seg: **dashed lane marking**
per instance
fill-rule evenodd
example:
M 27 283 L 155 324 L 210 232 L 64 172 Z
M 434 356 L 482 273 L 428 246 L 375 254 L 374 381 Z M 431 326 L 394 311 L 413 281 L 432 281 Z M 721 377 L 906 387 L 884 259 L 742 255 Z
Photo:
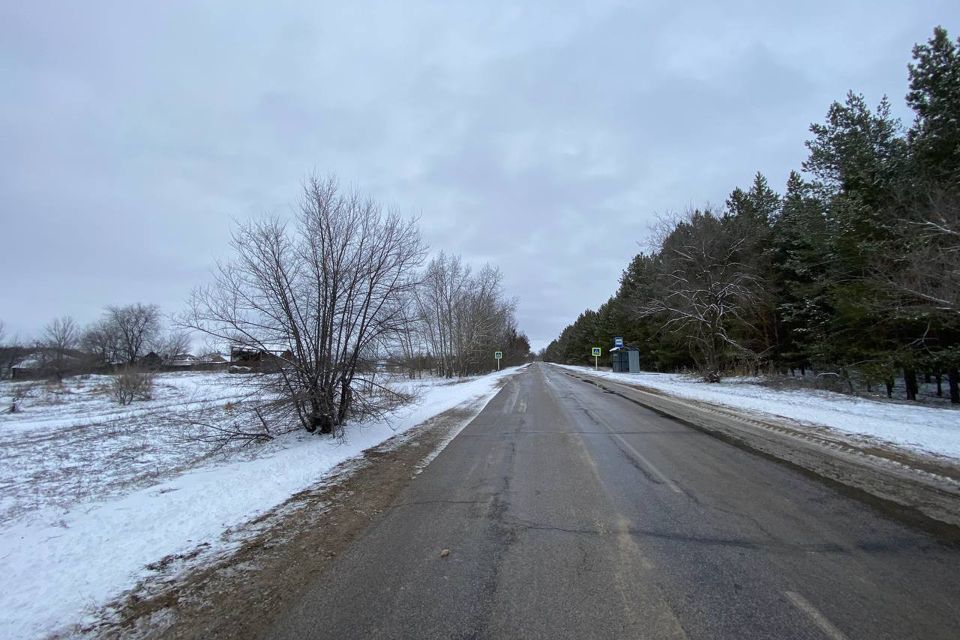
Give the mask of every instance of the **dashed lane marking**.
M 609 435 L 621 443 L 631 455 L 648 469 L 666 486 L 672 491 L 678 494 L 684 494 L 683 490 L 672 481 L 635 448 L 613 428 L 604 420 L 598 416 L 592 414 L 591 419 L 606 429 Z M 548 382 L 551 379 L 547 378 Z
M 681 494 L 684 492 L 655 466 L 641 454 L 620 435 L 612 432 L 609 434 L 616 439 L 637 459 L 643 464 L 669 488 L 676 493 Z
M 826 636 L 832 640 L 847 640 L 847 636 L 844 634 L 834 625 L 813 605 L 800 594 L 792 591 L 786 591 L 785 594 L 794 606 L 811 618 L 816 625 Z

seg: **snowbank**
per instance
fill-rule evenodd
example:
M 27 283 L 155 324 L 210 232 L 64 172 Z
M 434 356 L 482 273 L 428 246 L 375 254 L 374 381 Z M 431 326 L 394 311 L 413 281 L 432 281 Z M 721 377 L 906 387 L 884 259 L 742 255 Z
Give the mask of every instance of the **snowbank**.
M 424 389 L 419 402 L 396 412 L 389 421 L 354 425 L 343 442 L 297 433 L 272 444 L 262 456 L 201 467 L 169 480 L 108 501 L 80 504 L 66 510 L 49 507 L 0 526 L 0 638 L 40 638 L 75 624 L 91 622 L 98 609 L 151 573 L 146 566 L 167 556 L 185 553 L 207 543 L 212 551 L 227 545 L 222 533 L 270 510 L 297 492 L 322 482 L 323 475 L 344 461 L 459 404 L 478 411 L 496 394 L 498 381 L 517 372 L 512 369 L 457 384 L 436 383 Z
M 805 425 L 824 426 L 850 434 L 867 437 L 923 453 L 960 459 L 960 411 L 947 408 L 936 408 L 883 402 L 816 390 L 779 390 L 735 380 L 730 380 L 715 384 L 701 382 L 684 375 L 649 373 L 626 374 L 603 371 L 594 372 L 592 368 L 562 365 L 567 368 L 609 379 L 655 389 L 678 397 L 702 401 L 755 413 L 783 417 Z

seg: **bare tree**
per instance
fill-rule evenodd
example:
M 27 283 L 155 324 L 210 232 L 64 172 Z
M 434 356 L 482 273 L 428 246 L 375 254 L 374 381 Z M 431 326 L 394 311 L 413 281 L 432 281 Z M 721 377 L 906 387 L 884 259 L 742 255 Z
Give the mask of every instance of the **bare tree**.
M 195 291 L 183 325 L 217 339 L 276 356 L 279 370 L 259 378 L 275 399 L 258 414 L 268 420 L 292 413 L 308 432 L 341 433 L 348 416 L 376 411 L 385 391 L 362 377 L 365 362 L 409 327 L 403 310 L 405 300 L 417 283 L 413 277 L 425 254 L 415 221 L 405 219 L 355 192 L 342 192 L 335 179 L 310 179 L 305 185 L 298 217 L 289 223 L 273 218 L 241 225 L 233 234 L 234 259 L 217 267 L 213 284 Z
M 402 304 L 399 313 L 403 323 L 409 328 L 405 331 L 399 332 L 396 338 L 396 343 L 392 346 L 391 351 L 407 370 L 408 377 L 415 378 L 420 372 L 421 376 L 426 358 L 425 353 L 427 349 L 424 327 L 419 321 L 416 299 L 416 295 L 408 295 Z
M 484 363 L 490 364 L 493 352 L 504 348 L 504 340 L 509 331 L 515 328 L 514 315 L 515 302 L 504 299 L 502 289 L 502 275 L 498 268 L 486 265 L 470 279 L 466 293 L 459 303 L 456 317 L 457 323 L 455 331 L 460 371 L 464 373 L 476 373 L 485 369 Z
M 76 323 L 70 316 L 63 316 L 52 321 L 45 327 L 41 344 L 44 349 L 44 366 L 59 379 L 71 368 L 76 366 L 75 355 L 71 353 L 78 346 L 80 334 Z
M 662 238 L 657 279 L 644 298 L 636 301 L 636 309 L 641 316 L 663 318 L 663 330 L 677 334 L 689 344 L 705 379 L 709 381 L 719 381 L 726 354 L 731 351 L 742 358 L 754 355 L 733 336 L 732 327 L 749 325 L 748 311 L 758 298 L 759 281 L 746 265 L 738 259 L 746 237 L 742 227 L 715 216 L 710 212 L 695 211 Z
M 165 360 L 172 359 L 189 352 L 191 344 L 191 337 L 189 333 L 185 331 L 173 330 L 159 335 L 152 340 L 148 347 L 152 351 L 158 354 Z
M 484 370 L 487 364 L 493 364 L 492 355 L 494 351 L 503 349 L 504 342 L 514 327 L 515 302 L 504 298 L 502 290 L 502 275 L 498 269 L 486 265 L 475 274 L 458 256 L 441 253 L 429 263 L 416 293 L 416 301 L 420 330 L 437 361 L 439 373 L 447 377 L 466 375 Z
M 449 256 L 442 252 L 438 256 L 431 260 L 422 279 L 422 284 L 416 291 L 416 298 L 422 327 L 435 357 L 437 358 L 439 374 L 450 378 L 457 373 L 457 356 L 458 350 L 456 330 L 458 309 L 469 285 L 470 269 L 463 264 L 460 256 Z
M 145 347 L 155 340 L 161 328 L 161 316 L 159 308 L 155 305 L 147 305 L 139 303 L 123 306 L 112 306 L 107 308 L 106 320 L 111 324 L 116 334 L 120 356 L 127 364 L 134 364 L 144 353 Z
M 872 275 L 881 286 L 895 294 L 885 298 L 883 312 L 893 317 L 906 315 L 925 319 L 926 331 L 910 346 L 922 348 L 929 363 L 935 370 L 939 379 L 946 372 L 951 403 L 960 405 L 960 356 L 949 336 L 956 334 L 960 325 L 960 191 L 955 188 L 934 188 L 925 199 L 916 204 L 911 212 L 911 219 L 898 227 L 899 240 L 904 250 L 877 255 L 872 263 Z M 906 365 L 904 371 L 908 399 L 916 399 L 918 389 L 913 365 Z
M 11 339 L 4 341 L 5 337 L 4 327 L 0 321 L 0 379 L 10 374 L 11 367 L 24 355 L 24 349 L 16 335 Z
M 63 352 L 75 348 L 79 339 L 79 330 L 75 321 L 70 316 L 63 316 L 52 321 L 45 327 L 44 331 L 43 344 L 48 347 Z
M 960 313 L 960 197 L 956 193 L 940 192 L 933 195 L 924 209 L 921 219 L 903 226 L 903 236 L 909 248 L 904 256 L 897 258 L 881 257 L 875 269 L 875 274 L 900 293 L 935 312 L 953 315 Z
M 85 329 L 80 339 L 80 345 L 84 352 L 96 363 L 102 365 L 109 365 L 117 363 L 120 359 L 121 349 L 119 333 L 115 324 L 108 317 L 94 322 Z

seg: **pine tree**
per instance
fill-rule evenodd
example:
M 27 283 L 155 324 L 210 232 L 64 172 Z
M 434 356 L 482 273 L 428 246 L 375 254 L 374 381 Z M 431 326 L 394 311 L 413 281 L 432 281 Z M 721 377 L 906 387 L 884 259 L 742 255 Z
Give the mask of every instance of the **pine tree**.
M 739 342 L 756 355 L 755 367 L 759 367 L 760 363 L 771 359 L 775 354 L 781 329 L 776 307 L 773 277 L 772 225 L 779 214 L 782 198 L 771 189 L 765 176 L 759 170 L 755 176 L 750 190 L 745 192 L 738 188 L 733 191 L 727 201 L 726 218 L 729 224 L 739 227 L 738 234 L 745 238 L 738 253 L 738 259 L 757 279 L 757 299 L 746 322 L 740 327 Z
M 910 89 L 905 99 L 916 115 L 908 134 L 911 156 L 911 180 L 904 225 L 901 229 L 899 258 L 889 280 L 895 289 L 904 296 L 901 304 L 925 324 L 921 343 L 923 364 L 941 375 L 946 371 L 951 401 L 960 404 L 960 381 L 957 373 L 960 363 L 960 270 L 957 257 L 960 253 L 960 39 L 952 43 L 945 29 L 937 26 L 929 42 L 915 45 L 909 71 Z
M 590 346 L 604 345 L 616 334 L 641 347 L 643 367 L 672 371 L 696 364 L 706 371 L 746 361 L 792 368 L 814 365 L 850 374 L 850 385 L 856 378 L 892 388 L 897 373 L 903 374 L 910 398 L 916 398 L 918 371 L 947 379 L 953 401 L 960 402 L 960 154 L 960 40 L 953 42 L 939 26 L 929 41 L 914 47 L 907 101 L 917 115 L 905 136 L 885 97 L 874 111 L 854 92 L 829 107 L 824 122 L 810 125 L 809 156 L 802 166 L 809 178 L 791 172 L 782 200 L 759 172 L 748 189 L 734 188 L 721 215 L 697 211 L 663 231 L 656 252 L 636 255 L 623 273 L 617 293 L 596 311 L 586 311 L 546 349 L 550 357 L 587 361 Z M 733 276 L 739 299 L 718 301 L 713 293 Z M 719 316 L 712 311 L 733 303 L 736 313 Z
M 908 136 L 914 158 L 923 175 L 936 182 L 957 184 L 960 179 L 960 37 L 955 44 L 951 41 L 945 29 L 937 26 L 931 39 L 925 44 L 917 44 L 913 50 L 914 63 L 909 64 L 910 90 L 906 97 L 907 104 L 915 111 L 916 117 Z
M 828 330 L 828 322 L 833 313 L 828 292 L 826 247 L 828 243 L 826 228 L 825 205 L 815 195 L 815 190 L 794 170 L 789 176 L 780 214 L 773 226 L 773 285 L 782 324 L 779 359 L 786 367 L 804 369 L 820 356 L 819 346 L 823 344 Z

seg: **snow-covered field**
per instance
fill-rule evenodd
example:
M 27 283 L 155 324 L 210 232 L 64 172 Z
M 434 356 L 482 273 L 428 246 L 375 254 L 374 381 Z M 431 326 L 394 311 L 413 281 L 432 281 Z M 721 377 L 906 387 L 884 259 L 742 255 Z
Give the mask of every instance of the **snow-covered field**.
M 7 408 L 15 391 L 25 393 L 18 413 L 0 413 L 0 451 L 4 459 L 0 471 L 0 523 L 29 516 L 51 506 L 65 509 L 83 502 L 101 500 L 182 472 L 205 461 L 212 447 L 200 443 L 181 427 L 174 424 L 176 418 L 202 405 L 208 410 L 223 410 L 242 401 L 245 392 L 235 377 L 225 373 L 171 373 L 158 375 L 152 400 L 121 407 L 109 396 L 110 376 L 83 376 L 66 379 L 62 385 L 40 382 L 0 383 L 0 407 Z
M 418 402 L 395 411 L 387 419 L 352 426 L 342 441 L 295 432 L 278 438 L 252 451 L 236 451 L 216 456 L 170 421 L 169 416 L 203 406 L 229 411 L 231 404 L 241 402 L 244 392 L 233 375 L 212 373 L 160 374 L 154 400 L 120 408 L 105 393 L 106 380 L 95 376 L 67 380 L 62 387 L 40 385 L 32 388 L 19 413 L 0 415 L 0 638 L 44 637 L 95 621 L 102 606 L 149 576 L 159 560 L 203 548 L 205 554 L 224 553 L 236 542 L 226 533 L 281 504 L 294 493 L 321 483 L 324 475 L 346 460 L 449 409 L 460 406 L 478 412 L 497 391 L 499 381 L 517 371 L 512 369 L 458 383 L 441 380 L 418 381 Z M 0 384 L 0 401 L 8 401 L 16 386 L 11 383 Z
M 624 374 L 601 370 L 595 373 L 591 367 L 560 366 L 614 380 L 655 389 L 674 396 L 717 404 L 762 415 L 780 416 L 801 424 L 828 427 L 845 433 L 868 438 L 923 453 L 960 460 L 960 410 L 943 407 L 928 407 L 871 400 L 824 391 L 810 390 L 780 390 L 737 379 L 729 379 L 717 384 L 706 383 L 686 375 L 651 373 Z

